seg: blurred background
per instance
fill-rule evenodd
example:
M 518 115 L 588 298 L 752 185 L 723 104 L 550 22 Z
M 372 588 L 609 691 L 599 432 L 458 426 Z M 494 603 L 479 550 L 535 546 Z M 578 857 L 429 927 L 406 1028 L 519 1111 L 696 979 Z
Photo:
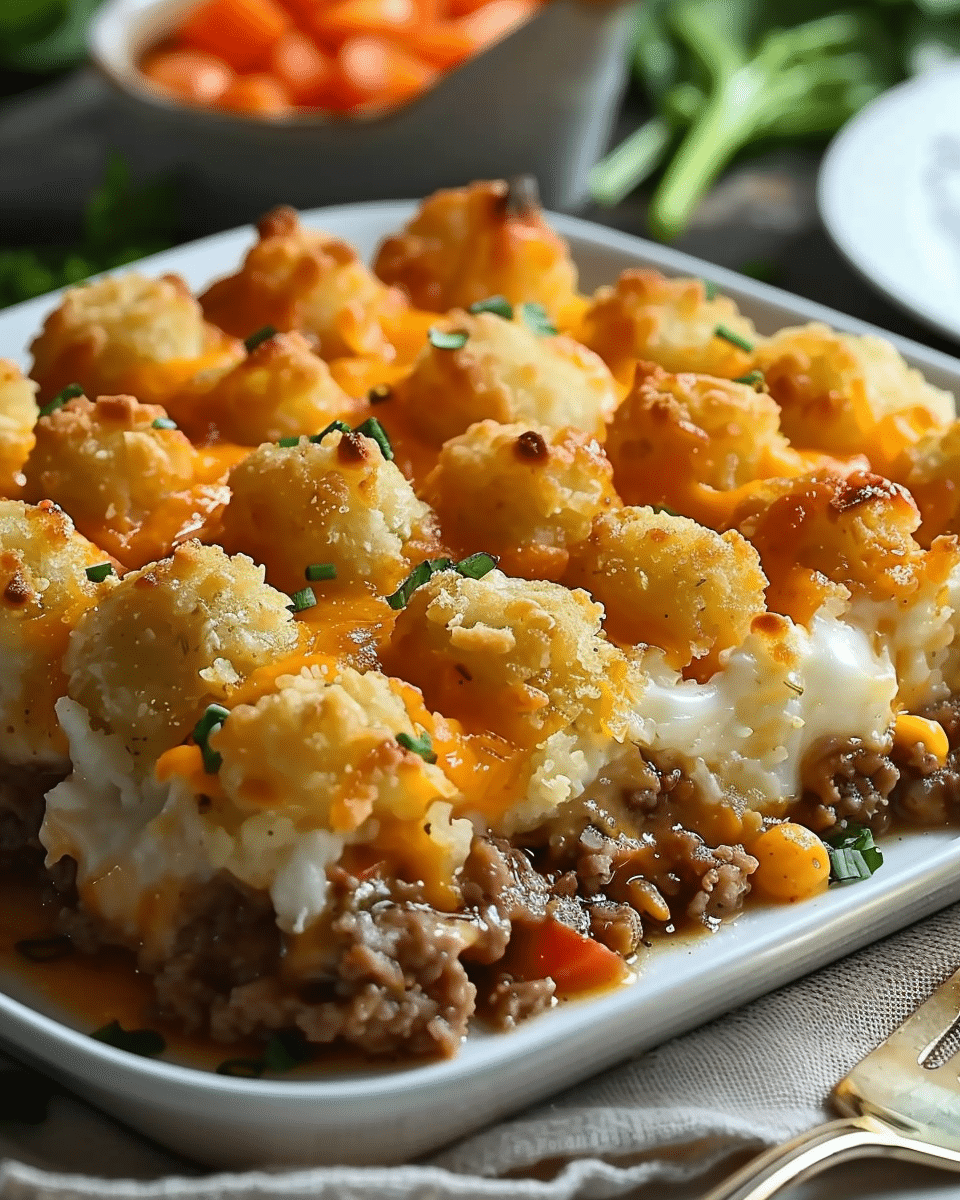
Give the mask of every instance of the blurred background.
M 237 224 L 282 201 L 304 206 L 416 195 L 474 178 L 530 171 L 539 177 L 546 205 L 659 240 L 956 353 L 956 343 L 916 321 L 863 280 L 832 245 L 817 211 L 817 172 L 831 136 L 893 86 L 952 68 L 960 51 L 960 0 L 874 0 L 849 6 L 809 0 L 552 0 L 92 0 L 0 0 L 0 305 L 14 303 L 172 244 Z

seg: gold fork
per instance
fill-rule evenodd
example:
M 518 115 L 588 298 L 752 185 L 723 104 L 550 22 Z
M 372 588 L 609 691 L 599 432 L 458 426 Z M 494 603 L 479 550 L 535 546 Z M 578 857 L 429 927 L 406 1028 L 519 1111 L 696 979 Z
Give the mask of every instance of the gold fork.
M 883 1156 L 960 1171 L 960 1059 L 951 1055 L 940 1063 L 947 1037 L 960 1025 L 960 971 L 954 974 L 883 1043 L 859 1062 L 832 1091 L 830 1098 L 841 1119 L 820 1125 L 787 1143 L 763 1153 L 706 1196 L 703 1200 L 766 1200 L 785 1187 L 809 1178 L 830 1166 L 861 1157 Z

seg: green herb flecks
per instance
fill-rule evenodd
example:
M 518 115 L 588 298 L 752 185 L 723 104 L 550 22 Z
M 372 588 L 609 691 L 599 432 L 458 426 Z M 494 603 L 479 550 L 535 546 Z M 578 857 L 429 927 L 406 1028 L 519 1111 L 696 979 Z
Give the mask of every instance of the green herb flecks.
M 353 432 L 370 438 L 376 441 L 385 459 L 389 461 L 394 460 L 394 453 L 388 436 L 377 418 L 371 416 L 354 428 Z
M 451 351 L 460 349 L 467 343 L 469 335 L 464 331 L 446 331 L 432 326 L 428 333 L 428 338 L 432 346 L 441 350 Z
M 417 738 L 403 732 L 397 734 L 397 742 L 405 749 L 420 756 L 427 764 L 434 764 L 437 760 L 437 753 L 433 750 L 431 736 L 425 730 Z
M 765 388 L 766 382 L 763 372 L 755 370 L 733 380 L 738 383 L 751 386 L 757 389 L 761 389 Z
M 222 764 L 222 756 L 209 746 L 209 738 L 219 729 L 230 714 L 230 710 L 218 704 L 210 704 L 194 728 L 193 733 L 193 739 L 200 748 L 205 772 L 209 774 L 217 774 Z
M 480 579 L 496 568 L 499 561 L 498 557 L 485 552 L 478 552 L 454 564 L 454 569 L 462 576 L 474 579 Z
M 301 612 L 317 606 L 317 602 L 316 595 L 310 586 L 292 593 L 291 598 L 291 604 L 289 607 L 295 613 Z
M 535 302 L 526 302 L 520 306 L 520 313 L 523 320 L 530 330 L 538 336 L 552 336 L 557 334 L 557 329 L 543 306 Z
M 297 1030 L 283 1030 L 270 1035 L 261 1058 L 237 1058 L 224 1061 L 216 1069 L 218 1074 L 244 1078 L 258 1078 L 267 1072 L 279 1074 L 285 1073 L 304 1062 L 308 1061 L 311 1056 L 310 1048 L 304 1036 Z
M 276 336 L 278 331 L 274 326 L 268 324 L 254 332 L 244 339 L 244 345 L 248 354 L 252 353 L 258 346 Z
M 39 409 L 39 417 L 46 417 L 63 407 L 67 402 L 84 394 L 84 388 L 79 383 L 71 383 L 64 388 L 46 404 Z
M 405 608 L 410 598 L 416 590 L 424 584 L 437 572 L 450 569 L 453 565 L 453 561 L 445 557 L 429 560 L 425 560 L 412 570 L 396 591 L 385 598 L 391 608 L 398 611 Z
M 471 304 L 469 308 L 470 313 L 476 315 L 484 313 L 491 313 L 507 320 L 513 320 L 513 306 L 504 296 L 497 294 Z
M 163 1053 L 166 1048 L 165 1038 L 157 1031 L 148 1029 L 124 1030 L 118 1021 L 114 1020 L 90 1034 L 94 1039 L 119 1049 L 144 1057 L 155 1057 Z
M 308 581 L 313 582 L 334 580 L 338 577 L 335 563 L 317 563 L 308 565 L 305 571 L 305 577 Z
M 114 573 L 114 566 L 109 562 L 105 562 L 93 566 L 87 567 L 84 572 L 89 581 L 96 583 L 100 583 Z
M 824 839 L 827 846 L 831 870 L 830 879 L 832 883 L 845 885 L 870 878 L 883 863 L 883 855 L 875 843 L 872 831 L 868 828 L 848 821 L 841 831 Z
M 277 445 L 281 448 L 293 448 L 300 444 L 301 438 L 299 434 L 295 436 L 286 436 L 279 439 Z
M 311 443 L 318 444 L 329 434 L 336 431 L 345 434 L 351 432 L 350 425 L 341 420 L 334 420 L 318 433 L 310 436 L 309 440 Z
M 744 337 L 732 330 L 724 324 L 718 324 L 714 330 L 714 336 L 724 340 L 739 348 L 745 352 L 750 353 L 754 350 L 754 345 Z
M 158 430 L 176 430 L 178 427 L 175 421 L 168 417 L 161 417 L 155 419 L 152 423 L 151 427 Z

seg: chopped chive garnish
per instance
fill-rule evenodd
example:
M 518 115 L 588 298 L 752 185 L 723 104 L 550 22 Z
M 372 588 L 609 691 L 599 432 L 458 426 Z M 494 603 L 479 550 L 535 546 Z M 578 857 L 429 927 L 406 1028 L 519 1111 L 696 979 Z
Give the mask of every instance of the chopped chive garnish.
M 869 878 L 883 863 L 882 853 L 876 845 L 870 829 L 849 821 L 842 831 L 824 839 L 827 846 L 831 869 L 830 882 L 848 884 Z
M 85 390 L 79 383 L 72 383 L 67 386 L 45 405 L 39 409 L 39 416 L 44 417 L 50 415 L 65 405 L 68 401 L 83 395 Z
M 301 440 L 299 435 L 297 436 L 290 436 L 279 438 L 277 445 L 282 448 L 291 448 L 297 446 Z
M 262 1061 L 266 1070 L 277 1073 L 287 1072 L 299 1064 L 308 1060 L 311 1052 L 305 1037 L 299 1030 L 292 1029 L 272 1033 L 269 1038 L 265 1047 Z
M 454 569 L 462 576 L 474 579 L 480 579 L 496 568 L 499 561 L 498 557 L 484 552 L 478 552 L 467 557 L 454 565 Z
M 291 594 L 291 605 L 287 606 L 295 613 L 307 610 L 316 606 L 317 602 L 316 596 L 312 588 L 307 587 Z
M 703 284 L 705 297 L 707 301 L 712 301 L 718 296 L 718 288 L 716 284 L 711 281 L 704 279 L 700 280 Z
M 388 436 L 377 418 L 371 417 L 355 427 L 354 432 L 371 438 L 377 442 L 385 459 L 389 461 L 394 459 L 394 453 Z
M 89 581 L 97 583 L 102 582 L 115 572 L 112 564 L 108 562 L 107 562 L 85 568 L 85 573 Z
M 223 1061 L 216 1068 L 216 1073 L 227 1076 L 246 1078 L 260 1078 L 264 1073 L 265 1065 L 262 1059 L 235 1058 Z
M 539 336 L 551 336 L 556 335 L 558 331 L 543 306 L 535 302 L 526 302 L 520 306 L 521 317 L 533 333 Z
M 435 348 L 445 350 L 456 350 L 462 348 L 468 340 L 468 334 L 463 331 L 445 331 L 435 327 L 431 327 L 428 333 L 429 341 Z
M 124 1030 L 116 1019 L 90 1034 L 94 1039 L 122 1050 L 145 1057 L 155 1057 L 163 1053 L 166 1048 L 166 1041 L 162 1034 L 151 1029 Z
M 305 571 L 305 578 L 310 582 L 334 580 L 338 577 L 335 563 L 317 563 L 308 565 Z
M 152 428 L 160 430 L 176 430 L 178 427 L 175 421 L 168 417 L 161 417 L 155 419 L 152 423 Z
M 718 324 L 714 330 L 714 336 L 725 340 L 748 353 L 754 351 L 754 345 L 749 341 L 734 331 L 724 324 Z
M 50 937 L 28 939 L 17 942 L 15 948 L 19 954 L 33 962 L 45 962 L 56 961 L 72 954 L 73 947 L 70 938 L 64 935 L 55 935 Z
M 469 308 L 470 313 L 476 315 L 489 312 L 508 320 L 513 320 L 513 308 L 509 301 L 503 296 L 498 294 L 472 304 Z
M 331 432 L 338 431 L 345 434 L 351 431 L 350 426 L 345 422 L 341 420 L 334 420 L 318 433 L 310 436 L 309 440 L 311 443 L 318 444 Z
M 277 334 L 277 329 L 271 325 L 265 325 L 244 339 L 244 345 L 248 354 L 253 352 L 257 347 Z
M 218 704 L 210 704 L 196 725 L 193 731 L 193 739 L 200 748 L 205 772 L 209 774 L 216 774 L 222 764 L 222 756 L 208 745 L 210 736 L 220 728 L 229 715 L 230 710 Z
M 394 593 L 386 597 L 386 601 L 393 610 L 400 610 L 404 608 L 415 591 L 424 584 L 437 572 L 451 568 L 454 564 L 448 557 L 422 561 L 407 577 Z
M 270 1034 L 261 1058 L 237 1058 L 224 1061 L 216 1067 L 217 1074 L 246 1078 L 259 1078 L 267 1071 L 275 1073 L 284 1073 L 310 1058 L 310 1048 L 304 1036 L 297 1030 L 285 1030 Z
M 393 393 L 391 387 L 386 384 L 381 384 L 371 388 L 368 393 L 368 402 L 372 405 L 383 403 L 391 399 Z
M 433 750 L 431 736 L 426 732 L 415 738 L 402 732 L 397 735 L 396 740 L 403 748 L 418 755 L 426 762 L 430 764 L 436 763 L 438 754 Z
M 733 380 L 739 383 L 756 387 L 765 385 L 765 378 L 764 373 L 758 370 L 755 370 Z

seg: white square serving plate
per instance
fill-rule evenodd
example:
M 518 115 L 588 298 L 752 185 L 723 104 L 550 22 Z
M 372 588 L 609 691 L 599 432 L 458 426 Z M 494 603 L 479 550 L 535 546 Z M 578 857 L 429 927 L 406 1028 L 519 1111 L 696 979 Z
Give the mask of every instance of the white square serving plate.
M 637 980 L 612 993 L 564 1004 L 504 1035 L 473 1031 L 456 1058 L 444 1061 L 357 1069 L 333 1068 L 291 1078 L 259 1080 L 221 1076 L 180 1062 L 139 1058 L 91 1039 L 65 1006 L 57 1005 L 9 971 L 0 975 L 0 1045 L 155 1140 L 197 1161 L 224 1168 L 327 1163 L 353 1164 L 398 1163 L 425 1153 L 897 930 L 960 898 L 960 842 L 954 830 L 930 830 L 884 839 L 885 864 L 873 878 L 800 904 L 753 909 L 717 933 L 659 945 L 643 959 Z M 568 238 L 586 290 L 613 279 L 626 267 L 651 266 L 670 274 L 698 275 L 717 283 L 764 331 L 816 319 L 854 333 L 878 331 L 836 312 L 668 249 L 573 218 L 555 216 L 552 223 Z M 253 237 L 245 227 L 145 259 L 137 268 L 147 273 L 180 272 L 195 289 L 234 269 Z M 365 256 L 412 214 L 413 204 L 388 202 L 314 210 L 303 219 L 353 243 Z M 27 362 L 27 347 L 57 297 L 47 296 L 0 313 L 0 355 Z M 960 361 L 892 335 L 885 335 L 933 382 L 960 395 Z

